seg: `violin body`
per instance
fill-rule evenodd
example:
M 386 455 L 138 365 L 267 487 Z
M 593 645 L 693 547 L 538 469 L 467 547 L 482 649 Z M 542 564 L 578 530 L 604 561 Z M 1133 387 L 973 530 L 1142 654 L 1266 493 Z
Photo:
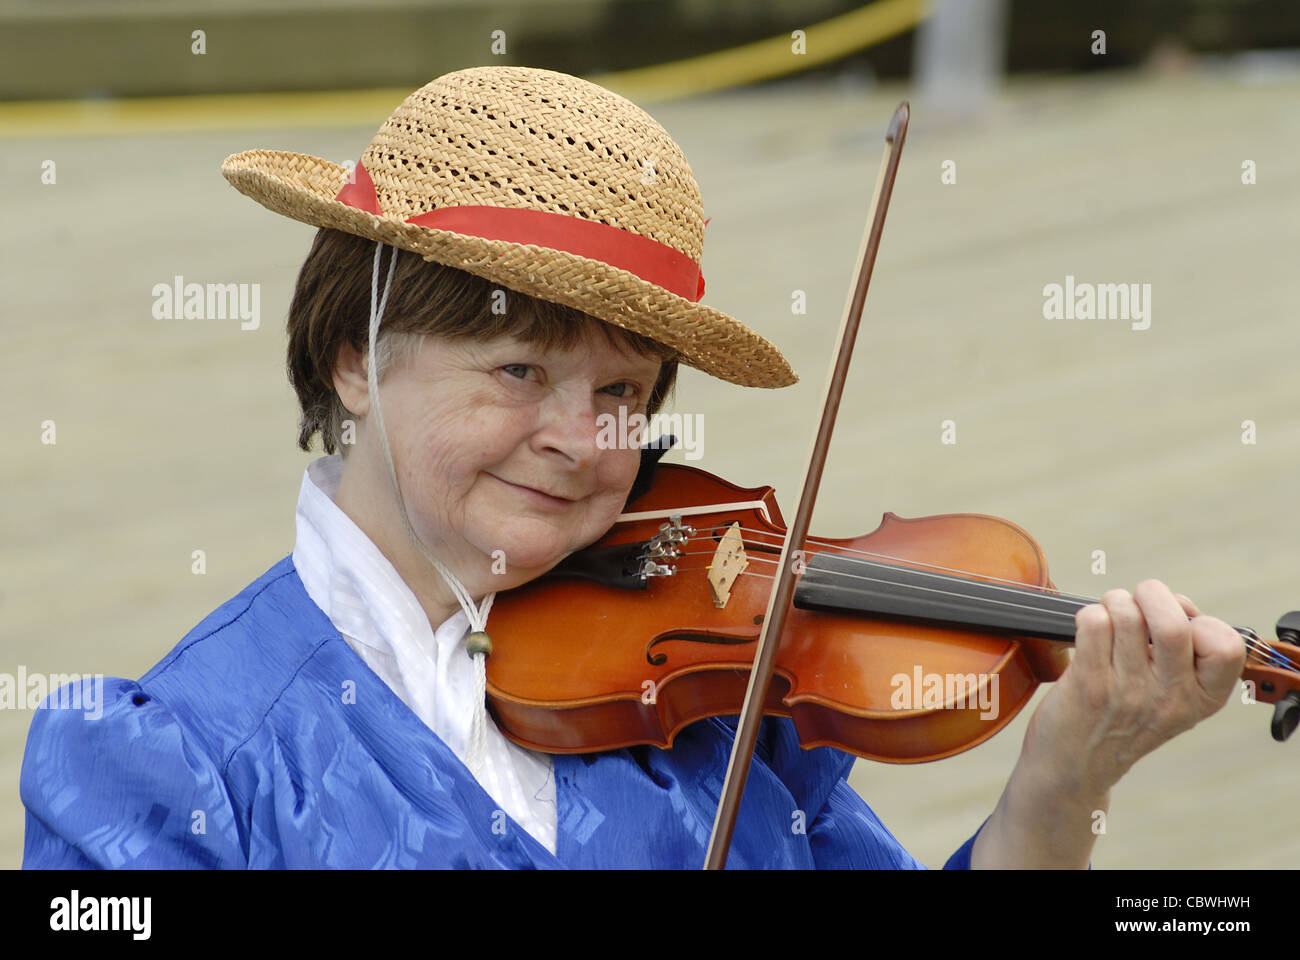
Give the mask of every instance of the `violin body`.
M 488 623 L 494 650 L 487 663 L 487 694 L 497 724 L 508 737 L 525 747 L 549 753 L 587 753 L 646 743 L 668 749 L 681 728 L 706 717 L 740 713 L 786 529 L 772 487 L 742 488 L 691 466 L 661 465 L 649 490 L 627 507 L 630 513 L 657 511 L 656 517 L 619 523 L 591 549 L 652 539 L 670 514 L 679 512 L 695 532 L 671 575 L 650 577 L 643 589 L 625 589 L 551 574 L 495 597 Z M 871 759 L 902 763 L 936 760 L 971 748 L 1003 728 L 1027 704 L 1039 683 L 1057 679 L 1069 663 L 1068 644 L 993 630 L 957 629 L 907 618 L 800 608 L 797 594 L 781 637 L 764 713 L 792 718 L 804 748 L 831 746 Z M 908 519 L 887 512 L 877 530 L 856 538 L 807 540 L 801 562 L 813 568 L 818 554 L 887 556 L 893 566 L 958 570 L 971 580 L 1008 581 L 1053 591 L 1041 549 L 1027 532 L 1006 520 L 973 513 Z M 738 520 L 750 566 L 736 578 L 724 608 L 716 607 L 705 573 L 720 537 Z

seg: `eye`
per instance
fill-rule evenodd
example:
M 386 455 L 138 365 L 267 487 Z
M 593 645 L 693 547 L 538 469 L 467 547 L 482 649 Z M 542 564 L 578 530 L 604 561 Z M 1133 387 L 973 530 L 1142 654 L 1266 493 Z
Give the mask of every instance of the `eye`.
M 621 382 L 602 388 L 602 392 L 616 391 L 620 388 L 625 388 L 620 392 L 610 393 L 610 395 L 620 399 L 633 399 L 639 392 L 637 385 L 630 382 Z
M 517 363 L 503 366 L 500 369 L 506 372 L 508 375 L 517 379 L 526 379 L 528 370 L 529 371 L 533 368 L 527 364 Z

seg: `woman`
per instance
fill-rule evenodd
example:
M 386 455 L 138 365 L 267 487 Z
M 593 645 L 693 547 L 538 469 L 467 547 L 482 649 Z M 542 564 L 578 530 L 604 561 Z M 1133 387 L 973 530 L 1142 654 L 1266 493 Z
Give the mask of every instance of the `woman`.
M 271 209 L 322 228 L 302 270 L 290 312 L 289 371 L 303 408 L 302 449 L 320 431 L 327 455 L 308 466 L 299 498 L 296 549 L 201 623 L 143 679 L 106 683 L 102 717 L 42 709 L 34 720 L 23 768 L 27 866 L 131 867 L 594 866 L 695 867 L 702 863 L 734 729 L 732 720 L 709 719 L 682 730 L 670 751 L 641 747 L 583 756 L 544 756 L 513 745 L 494 726 L 483 705 L 486 630 L 494 593 L 528 582 L 603 535 L 627 502 L 643 461 L 635 445 L 597 442 L 601 414 L 654 413 L 672 386 L 679 361 L 740 385 L 778 387 L 795 377 L 774 346 L 700 301 L 703 218 L 697 187 L 681 150 L 653 119 L 623 99 L 568 75 L 523 68 L 478 68 L 445 75 L 410 96 L 385 123 L 353 172 L 304 156 L 253 150 L 227 159 L 222 171 L 237 188 Z M 1245 650 L 1236 632 L 1153 580 L 1111 593 L 1079 614 L 1076 659 L 1033 716 L 1019 762 L 995 811 L 946 866 L 1085 866 L 1109 789 L 1139 757 L 1222 706 L 1241 670 Z M 728 860 L 731 867 L 919 867 L 844 780 L 854 759 L 834 749 L 800 750 L 789 720 L 766 720 Z

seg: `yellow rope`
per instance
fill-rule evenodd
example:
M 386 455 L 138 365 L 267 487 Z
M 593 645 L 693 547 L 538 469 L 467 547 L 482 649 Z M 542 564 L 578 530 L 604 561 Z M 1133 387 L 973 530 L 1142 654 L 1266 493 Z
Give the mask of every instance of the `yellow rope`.
M 722 51 L 655 66 L 587 77 L 590 81 L 610 89 L 634 101 L 674 99 L 749 84 L 789 74 L 830 62 L 874 45 L 914 28 L 928 14 L 928 0 L 877 0 L 872 4 L 806 28 L 805 53 L 794 53 L 795 38 L 787 34 Z
M 411 92 L 409 88 L 383 88 L 371 90 L 149 97 L 99 100 L 18 101 L 0 104 L 0 138 L 136 134 L 178 130 L 193 131 L 256 128 L 367 126 L 380 122 Z M 871 46 L 914 28 L 928 14 L 928 0 L 878 0 L 861 8 L 808 27 L 802 40 L 805 53 L 794 53 L 795 40 L 790 33 L 722 51 L 655 66 L 592 76 L 587 79 L 638 102 L 681 98 L 783 76 L 826 63 Z
M 0 104 L 0 137 L 37 137 L 148 133 L 181 130 L 191 131 L 264 128 L 364 126 L 377 126 L 411 91 L 408 87 L 351 91 L 202 95 L 90 100 L 26 101 Z

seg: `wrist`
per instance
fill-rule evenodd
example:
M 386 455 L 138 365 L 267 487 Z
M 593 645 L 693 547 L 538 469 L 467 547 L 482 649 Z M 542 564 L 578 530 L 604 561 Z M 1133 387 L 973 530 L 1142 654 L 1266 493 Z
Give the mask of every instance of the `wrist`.
M 1110 789 L 1122 776 L 1125 771 L 1112 769 L 1112 764 L 1098 762 L 1096 752 L 1081 745 L 1073 747 L 1047 741 L 1036 727 L 1037 713 L 1028 726 L 1017 767 L 1025 767 L 1025 781 L 1037 792 L 1058 797 L 1077 798 L 1081 801 L 1108 799 Z

